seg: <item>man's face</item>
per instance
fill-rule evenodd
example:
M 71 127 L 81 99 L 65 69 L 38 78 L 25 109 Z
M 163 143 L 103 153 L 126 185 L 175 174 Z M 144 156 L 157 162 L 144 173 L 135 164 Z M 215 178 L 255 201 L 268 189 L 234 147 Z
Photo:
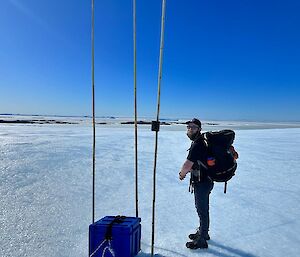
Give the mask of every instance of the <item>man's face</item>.
M 193 123 L 189 123 L 187 126 L 187 136 L 192 140 L 194 139 L 196 134 L 200 131 L 200 127 Z

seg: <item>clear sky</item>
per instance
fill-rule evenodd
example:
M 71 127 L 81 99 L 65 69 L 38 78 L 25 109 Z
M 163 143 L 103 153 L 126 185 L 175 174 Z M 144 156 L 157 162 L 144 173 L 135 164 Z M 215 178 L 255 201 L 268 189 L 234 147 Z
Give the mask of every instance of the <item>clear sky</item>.
M 161 101 L 161 117 L 184 118 L 197 116 L 201 119 L 240 120 L 257 120 L 300 121 L 300 0 L 266 0 L 193 0 L 189 1 L 177 0 L 167 0 L 166 12 L 165 41 Z M 79 115 L 91 115 L 91 3 L 87 0 L 0 0 L 0 113 Z M 132 1 L 122 0 L 95 0 L 95 64 L 96 116 L 133 116 L 133 50 Z M 137 64 L 138 112 L 139 116 L 155 116 L 156 109 L 161 9 L 161 0 L 137 0 Z

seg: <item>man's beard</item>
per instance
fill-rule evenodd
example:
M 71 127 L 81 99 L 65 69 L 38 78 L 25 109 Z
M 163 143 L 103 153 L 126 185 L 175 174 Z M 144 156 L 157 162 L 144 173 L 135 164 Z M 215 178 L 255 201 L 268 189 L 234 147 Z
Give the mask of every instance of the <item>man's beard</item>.
M 197 137 L 199 135 L 199 131 L 198 131 L 194 133 L 188 133 L 187 131 L 187 136 L 188 136 L 190 140 L 194 141 Z

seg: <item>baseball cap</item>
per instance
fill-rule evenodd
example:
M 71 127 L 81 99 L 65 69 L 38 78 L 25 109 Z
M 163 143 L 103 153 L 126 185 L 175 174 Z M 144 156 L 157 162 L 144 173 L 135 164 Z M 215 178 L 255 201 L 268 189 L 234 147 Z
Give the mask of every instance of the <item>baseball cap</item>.
M 195 124 L 201 128 L 201 124 L 200 120 L 199 120 L 195 118 L 194 118 L 191 120 L 186 122 L 186 124 L 194 123 Z

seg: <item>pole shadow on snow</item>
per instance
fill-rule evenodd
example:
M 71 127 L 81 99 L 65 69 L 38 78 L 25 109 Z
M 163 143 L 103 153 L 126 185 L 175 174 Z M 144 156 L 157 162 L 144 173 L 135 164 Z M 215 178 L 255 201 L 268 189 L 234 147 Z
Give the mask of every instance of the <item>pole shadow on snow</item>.
M 189 257 L 186 255 L 184 255 L 175 251 L 172 250 L 159 247 L 156 247 L 156 248 L 161 250 L 172 254 L 172 256 L 185 257 Z M 166 256 L 160 255 L 156 256 L 159 257 L 167 257 L 170 255 L 164 255 Z
M 186 255 L 184 255 L 172 250 L 159 247 L 155 247 L 155 249 L 162 250 L 162 251 L 170 253 L 170 254 L 165 255 L 159 254 L 154 254 L 154 257 L 169 257 L 171 253 L 172 256 L 185 257 L 189 257 Z M 145 253 L 141 252 L 136 256 L 139 257 L 151 257 L 151 254 L 149 253 Z
M 149 253 L 141 253 L 137 256 L 140 257 L 149 257 L 152 255 Z M 167 257 L 159 254 L 154 254 L 154 257 Z
M 213 240 L 209 240 L 209 245 L 220 248 L 227 251 L 227 253 L 223 253 L 215 250 L 216 249 L 209 248 L 206 250 L 204 250 L 208 253 L 216 255 L 214 256 L 223 257 L 257 257 L 257 256 L 239 249 L 238 249 L 223 245 Z
M 172 253 L 172 256 L 184 257 L 188 257 L 187 255 L 183 255 L 177 252 L 161 248 L 157 248 L 157 247 L 155 248 L 160 249 L 164 251 Z M 137 257 L 151 257 L 151 254 L 150 253 L 146 253 L 140 252 L 142 253 L 139 253 Z M 155 254 L 154 253 L 154 257 L 169 257 L 169 255 Z

